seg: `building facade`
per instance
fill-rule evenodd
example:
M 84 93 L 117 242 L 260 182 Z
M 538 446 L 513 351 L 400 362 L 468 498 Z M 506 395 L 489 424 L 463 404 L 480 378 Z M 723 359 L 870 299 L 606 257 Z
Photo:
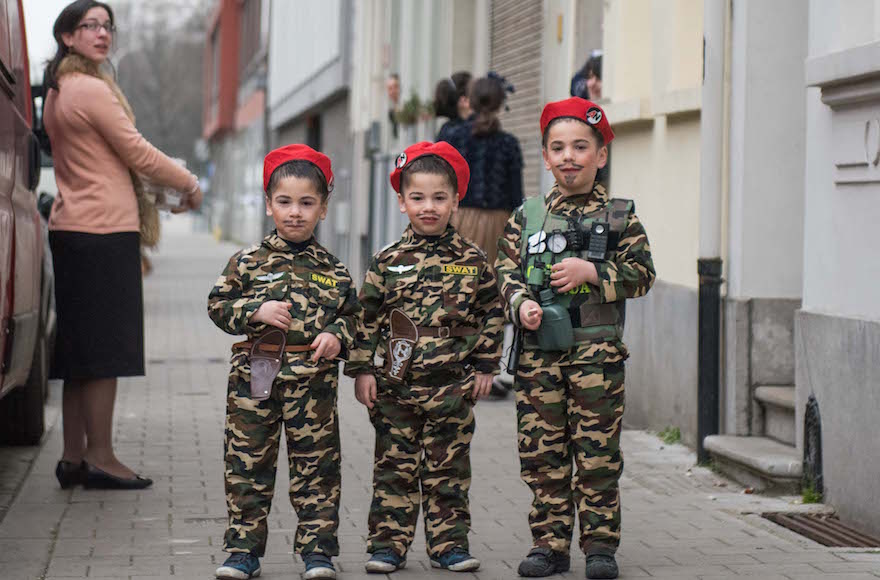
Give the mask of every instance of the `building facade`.
M 880 466 L 874 459 L 880 446 L 875 413 L 880 406 L 880 309 L 876 289 L 880 280 L 880 262 L 875 253 L 873 235 L 874 221 L 880 213 L 880 36 L 880 2 L 873 0 L 839 3 L 828 0 L 810 0 L 808 13 L 805 103 L 806 114 L 803 243 L 803 304 L 796 313 L 795 336 L 796 401 L 799 450 L 811 440 L 806 414 L 811 396 L 816 402 L 821 420 L 821 456 L 825 498 L 846 518 L 880 535 L 880 512 L 875 508 L 880 502 Z
M 210 149 L 209 180 L 205 211 L 216 236 L 246 245 L 259 241 L 267 230 L 262 188 L 262 162 L 267 149 L 266 124 L 266 96 L 269 18 L 268 2 L 261 0 L 220 0 L 210 18 L 205 48 L 203 137 Z
M 685 0 L 377 0 L 370 2 L 336 0 L 320 3 L 271 2 L 271 39 L 268 52 L 268 146 L 303 141 L 332 156 L 336 178 L 329 216 L 319 229 L 318 238 L 361 279 L 371 254 L 398 237 L 406 224 L 387 179 L 394 159 L 403 148 L 420 140 L 433 140 L 441 121 L 423 113 L 393 132 L 385 83 L 392 72 L 400 76 L 401 100 L 431 101 L 436 81 L 462 69 L 478 77 L 493 69 L 517 87 L 501 117 L 503 127 L 519 138 L 525 159 L 525 194 L 536 195 L 553 185 L 541 159 L 538 119 L 544 102 L 568 97 L 571 78 L 593 51 L 603 52 L 603 104 L 616 132 L 608 177 L 613 196 L 633 199 L 651 240 L 658 281 L 647 296 L 629 303 L 625 338 L 632 353 L 627 365 L 627 426 L 657 430 L 678 426 L 685 443 L 708 451 L 719 466 L 751 485 L 799 489 L 804 470 L 845 518 L 877 532 L 880 519 L 870 508 L 880 499 L 880 468 L 867 460 L 880 446 L 871 418 L 879 397 L 876 359 L 880 361 L 880 308 L 873 298 L 880 275 L 880 262 L 872 257 L 870 219 L 880 211 L 880 0 L 831 1 Z M 717 315 L 708 307 L 711 285 L 719 286 Z M 222 99 L 213 99 L 213 119 L 223 119 Z

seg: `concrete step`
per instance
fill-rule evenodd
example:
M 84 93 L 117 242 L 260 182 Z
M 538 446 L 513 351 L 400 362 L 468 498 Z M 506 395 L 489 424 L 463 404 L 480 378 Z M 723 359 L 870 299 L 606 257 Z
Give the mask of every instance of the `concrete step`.
M 746 437 L 719 435 L 705 437 L 704 447 L 711 455 L 720 471 L 743 485 L 751 487 L 758 491 L 768 493 L 799 493 L 802 474 L 802 459 L 793 446 L 786 445 L 767 437 Z
M 795 386 L 763 386 L 755 388 L 754 399 L 760 403 L 763 411 L 763 434 L 782 443 L 793 446 L 796 444 L 795 409 Z

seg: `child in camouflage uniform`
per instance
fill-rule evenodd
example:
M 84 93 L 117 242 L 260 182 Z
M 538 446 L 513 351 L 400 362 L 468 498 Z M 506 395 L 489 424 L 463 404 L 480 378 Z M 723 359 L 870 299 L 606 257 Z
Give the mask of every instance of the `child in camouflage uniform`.
M 655 276 L 647 237 L 630 200 L 610 199 L 603 186 L 596 182 L 596 171 L 607 163 L 607 145 L 614 136 L 603 110 L 592 102 L 577 97 L 547 104 L 540 119 L 545 167 L 553 173 L 557 183 L 546 196 L 531 197 L 511 217 L 500 242 L 496 267 L 501 293 L 516 326 L 524 330 L 524 347 L 516 376 L 516 390 L 521 475 L 535 494 L 529 518 L 534 546 L 518 569 L 521 576 L 539 577 L 568 570 L 575 510 L 581 524 L 580 545 L 587 557 L 587 578 L 617 578 L 618 571 L 614 555 L 620 540 L 620 509 L 618 483 L 623 464 L 619 444 L 624 402 L 624 361 L 628 355 L 622 340 L 625 300 L 646 294 Z M 553 315 L 542 321 L 548 308 Z
M 207 312 L 216 325 L 229 334 L 247 334 L 248 341 L 234 345 L 227 397 L 225 476 L 229 525 L 224 538 L 224 550 L 233 553 L 216 572 L 217 578 L 246 579 L 260 575 L 259 557 L 264 555 L 267 539 L 267 522 L 273 493 L 281 429 L 286 433 L 290 474 L 289 495 L 298 518 L 294 550 L 301 555 L 306 566 L 305 578 L 336 578 L 331 558 L 339 553 L 337 534 L 340 493 L 340 445 L 337 406 L 338 366 L 334 360 L 342 349 L 351 350 L 361 309 L 347 268 L 313 239 L 316 223 L 325 218 L 333 178 L 329 158 L 303 145 L 289 145 L 268 153 L 263 164 L 267 211 L 277 228 L 259 244 L 233 255 L 209 296 Z M 253 341 L 275 327 L 286 333 L 286 351 L 280 355 L 280 368 L 266 400 L 252 397 L 251 378 L 259 372 L 250 354 Z
M 460 236 L 448 223 L 467 187 L 470 172 L 462 156 L 450 144 L 421 142 L 406 149 L 398 159 L 390 181 L 397 192 L 400 210 L 411 220 L 402 238 L 374 256 L 360 293 L 364 320 L 358 332 L 358 350 L 351 355 L 344 372 L 356 378 L 356 398 L 367 407 L 376 432 L 373 498 L 368 521 L 367 572 L 386 573 L 402 568 L 415 531 L 421 497 L 424 513 L 427 547 L 432 566 L 457 571 L 476 570 L 481 563 L 469 555 L 468 534 L 470 523 L 468 496 L 471 476 L 469 450 L 475 427 L 472 403 L 488 393 L 499 365 L 503 318 L 494 275 L 485 255 L 477 246 Z M 388 347 L 388 338 L 393 338 L 398 310 L 411 320 L 408 327 L 418 334 L 408 348 Z M 392 369 L 384 372 L 372 363 L 376 354 Z M 402 380 L 394 380 L 394 372 L 403 373 Z

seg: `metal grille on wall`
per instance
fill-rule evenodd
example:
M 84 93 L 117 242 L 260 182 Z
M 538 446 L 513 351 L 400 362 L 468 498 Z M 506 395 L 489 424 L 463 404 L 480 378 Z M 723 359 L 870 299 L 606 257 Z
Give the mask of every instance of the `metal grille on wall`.
M 517 137 L 520 143 L 524 161 L 523 182 L 525 195 L 530 196 L 540 192 L 541 148 L 539 129 L 539 120 L 542 104 L 542 55 L 543 3 L 532 0 L 493 0 L 491 4 L 491 23 L 490 68 L 503 76 L 515 86 L 516 92 L 508 96 L 507 105 L 510 110 L 501 114 L 502 128 Z

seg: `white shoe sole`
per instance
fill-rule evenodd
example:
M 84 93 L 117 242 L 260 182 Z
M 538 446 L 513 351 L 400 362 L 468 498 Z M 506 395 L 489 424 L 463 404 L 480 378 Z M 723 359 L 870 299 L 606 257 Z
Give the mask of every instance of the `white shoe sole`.
M 302 576 L 304 580 L 308 580 L 321 578 L 325 578 L 334 579 L 337 577 L 335 569 L 325 568 L 317 568 L 304 572 L 303 576 Z
M 369 573 L 390 573 L 405 568 L 406 564 L 405 560 L 398 566 L 389 563 L 369 561 L 365 563 L 365 570 Z
M 481 564 L 476 558 L 472 558 L 449 566 L 447 569 L 454 572 L 465 572 L 478 570 Z M 444 569 L 440 562 L 432 559 L 430 565 L 434 568 Z
M 261 568 L 258 568 L 254 573 L 249 576 L 246 573 L 231 567 L 221 566 L 215 571 L 215 577 L 220 580 L 247 580 L 250 578 L 255 578 L 260 576 L 261 572 Z

